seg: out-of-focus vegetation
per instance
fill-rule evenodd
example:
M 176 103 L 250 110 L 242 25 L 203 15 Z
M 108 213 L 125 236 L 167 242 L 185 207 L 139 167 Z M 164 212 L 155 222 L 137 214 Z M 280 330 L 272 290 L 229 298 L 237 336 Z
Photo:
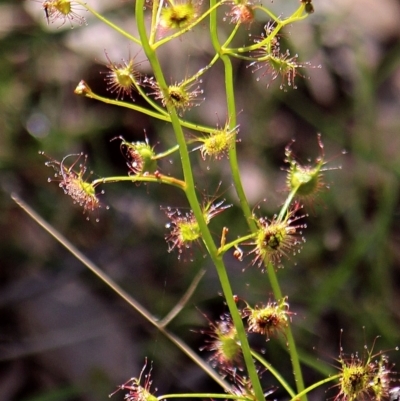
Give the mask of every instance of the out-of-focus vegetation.
M 51 174 L 39 149 L 58 160 L 69 153 L 88 152 L 90 168 L 99 176 L 126 174 L 126 163 L 114 138 L 121 135 L 128 141 L 144 140 L 144 129 L 151 143 L 161 150 L 174 142 L 169 125 L 139 114 L 75 96 L 73 90 L 82 78 L 97 92 L 107 95 L 104 80 L 107 60 L 104 51 L 117 60 L 137 53 L 137 49 L 87 14 L 88 27 L 47 26 L 40 1 L 1 1 L 0 6 L 0 144 L 1 225 L 0 262 L 1 285 L 0 334 L 0 392 L 5 400 L 105 400 L 116 385 L 139 373 L 145 356 L 154 361 L 153 382 L 164 391 L 213 388 L 200 369 L 151 327 L 15 205 L 9 196 L 14 191 L 153 313 L 161 318 L 178 300 L 200 268 L 210 264 L 199 247 L 194 262 L 178 261 L 175 253 L 168 254 L 164 238 L 166 217 L 160 206 L 187 206 L 179 195 L 158 185 L 117 184 L 108 186 L 102 200 L 111 210 L 101 210 L 99 223 L 88 221 L 55 184 L 46 183 Z M 297 80 L 297 90 L 280 91 L 278 82 L 258 81 L 246 62 L 236 62 L 240 131 L 239 160 L 250 201 L 272 215 L 284 198 L 284 147 L 295 137 L 294 149 L 299 160 L 318 157 L 317 133 L 321 132 L 329 167 L 342 166 L 342 170 L 325 173 L 331 189 L 322 193 L 310 216 L 305 234 L 307 240 L 299 257 L 278 272 L 281 285 L 290 296 L 291 309 L 296 311 L 294 330 L 305 364 L 319 358 L 331 363 L 338 356 L 340 328 L 344 329 L 342 344 L 345 352 L 362 351 L 366 337 L 369 347 L 377 334 L 376 351 L 400 344 L 400 230 L 399 186 L 400 168 L 400 4 L 395 0 L 314 0 L 315 12 L 306 20 L 286 30 L 284 41 L 301 59 L 323 67 L 304 70 L 305 79 Z M 225 311 L 212 265 L 188 305 L 169 327 L 197 350 L 203 343 L 199 330 L 208 324 L 201 312 L 214 319 Z M 201 68 L 211 48 L 206 27 L 177 40 L 161 58 L 173 81 L 181 81 L 188 68 Z M 225 175 L 226 161 L 201 163 L 199 153 L 193 153 L 200 192 L 214 193 L 221 179 L 227 201 L 235 205 L 236 199 Z M 210 124 L 223 123 L 227 113 L 218 97 L 218 87 L 224 85 L 217 73 L 204 78 L 205 103 L 191 111 L 197 120 Z M 270 295 L 250 266 L 233 258 L 230 262 L 234 288 L 247 282 L 246 299 L 257 301 Z M 135 32 L 132 2 L 96 0 L 90 3 L 126 29 Z M 244 233 L 245 223 L 233 206 L 220 217 Z M 193 34 L 197 43 L 191 59 L 180 58 L 179 48 L 191 46 Z M 284 344 L 267 354 L 270 362 L 281 361 L 286 352 Z M 290 1 L 276 0 L 272 6 L 282 13 Z M 202 176 L 213 177 L 214 186 L 202 188 Z M 314 382 L 318 377 L 312 368 L 306 372 L 306 382 Z M 161 167 L 163 172 L 174 171 L 173 157 Z M 309 397 L 314 400 L 330 397 L 321 391 Z M 264 380 L 267 387 L 270 377 L 266 371 Z M 396 353 L 390 360 L 400 360 Z

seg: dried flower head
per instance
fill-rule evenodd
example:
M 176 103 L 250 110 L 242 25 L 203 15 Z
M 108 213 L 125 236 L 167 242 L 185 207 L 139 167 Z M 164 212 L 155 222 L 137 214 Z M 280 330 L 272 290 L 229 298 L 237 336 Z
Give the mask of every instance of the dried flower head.
M 322 172 L 334 169 L 339 169 L 342 167 L 330 168 L 322 168 L 326 163 L 324 151 L 324 146 L 321 139 L 321 134 L 318 134 L 317 138 L 320 151 L 320 155 L 316 159 L 314 165 L 302 165 L 295 159 L 291 147 L 294 142 L 294 139 L 285 149 L 285 162 L 289 164 L 289 167 L 286 181 L 289 192 L 290 191 L 296 190 L 296 197 L 311 205 L 320 192 L 324 189 L 328 187 L 324 181 L 324 178 Z
M 213 368 L 218 368 L 221 372 L 228 373 L 232 372 L 242 367 L 242 352 L 236 329 L 228 313 L 221 316 L 221 320 L 216 321 L 215 324 L 209 320 L 210 331 L 203 332 L 210 337 L 210 340 L 206 340 L 207 344 L 200 349 L 201 351 L 206 350 L 214 353 L 209 359 Z
M 170 222 L 166 224 L 166 228 L 170 229 L 170 233 L 166 236 L 166 240 L 169 244 L 168 252 L 170 252 L 177 247 L 179 254 L 182 254 L 185 249 L 189 249 L 192 245 L 200 239 L 202 234 L 198 223 L 192 211 L 183 213 L 178 209 L 173 209 L 169 207 L 165 209 Z M 204 219 L 208 225 L 211 219 L 232 205 L 223 205 L 224 200 L 214 203 L 215 199 L 214 197 L 203 204 L 202 208 Z
M 153 80 L 149 80 L 147 81 L 154 91 L 151 95 L 155 95 L 155 99 L 160 99 L 164 107 L 168 106 L 176 108 L 180 116 L 188 109 L 199 106 L 204 100 L 204 98 L 200 98 L 204 91 L 200 88 L 201 80 L 193 80 L 195 81 L 184 80 L 179 83 L 171 84 L 167 89 L 167 93 L 164 95 L 157 82 Z
M 84 80 L 81 80 L 76 87 L 74 91 L 75 94 L 82 96 L 86 96 L 90 97 L 93 93 L 91 89 L 88 85 Z
M 282 219 L 275 217 L 272 220 L 262 217 L 256 220 L 258 230 L 254 242 L 248 245 L 254 245 L 254 248 L 248 253 L 255 255 L 252 262 L 252 266 L 256 264 L 259 268 L 264 262 L 266 265 L 270 262 L 276 266 L 280 266 L 282 256 L 288 257 L 290 252 L 294 254 L 299 251 L 299 245 L 306 240 L 301 236 L 303 228 L 307 228 L 305 224 L 293 224 L 307 215 L 296 215 L 297 211 L 302 207 L 296 202 Z
M 47 0 L 42 2 L 42 6 L 45 13 L 45 16 L 48 24 L 53 23 L 58 20 L 61 21 L 60 27 L 64 25 L 68 21 L 72 29 L 73 27 L 73 23 L 76 23 L 80 25 L 88 24 L 87 23 L 85 18 L 77 13 L 77 11 L 85 11 L 86 9 L 77 2 L 72 0 Z
M 180 0 L 176 1 L 172 0 L 166 0 L 166 6 L 162 8 L 159 20 L 159 26 L 161 37 L 167 30 L 176 29 L 180 30 L 187 27 L 194 22 L 197 18 L 199 14 L 199 8 L 201 3 L 190 0 Z
M 394 373 L 391 370 L 393 366 L 389 364 L 387 357 L 382 350 L 375 354 L 372 354 L 375 343 L 378 337 L 376 337 L 370 351 L 364 345 L 364 355 L 360 358 L 358 353 L 352 354 L 347 358 L 343 353 L 342 348 L 340 348 L 340 354 L 337 360 L 340 364 L 340 374 L 339 383 L 333 387 L 339 387 L 339 391 L 333 401 L 362 401 L 373 400 L 380 401 L 389 399 L 391 395 L 390 383 L 392 382 L 391 377 Z
M 312 3 L 312 0 L 300 0 L 301 3 L 303 3 L 305 8 L 304 7 L 305 12 L 309 14 L 314 13 L 314 7 Z
M 228 17 L 230 17 L 230 23 L 237 24 L 237 23 L 250 25 L 254 21 L 255 15 L 254 10 L 254 6 L 251 2 L 245 1 L 241 1 L 237 2 L 233 2 L 230 10 L 227 14 Z
M 141 75 L 137 68 L 141 63 L 134 63 L 135 57 L 129 57 L 128 61 L 122 59 L 120 63 L 115 63 L 111 61 L 106 51 L 104 52 L 108 61 L 107 67 L 110 71 L 106 74 L 105 81 L 107 84 L 107 90 L 111 93 L 116 93 L 116 99 L 119 100 L 119 99 L 123 100 L 125 96 L 129 96 L 134 101 L 132 94 L 136 87 L 141 84 Z
M 192 142 L 199 142 L 203 143 L 192 150 L 200 150 L 201 156 L 204 161 L 208 157 L 218 160 L 222 159 L 224 156 L 228 154 L 229 150 L 233 145 L 236 139 L 237 135 L 239 131 L 239 124 L 231 129 L 228 121 L 223 128 L 219 128 L 219 127 L 209 134 L 199 137 L 194 138 Z
M 152 147 L 149 144 L 146 136 L 145 142 L 128 142 L 121 136 L 112 139 L 121 139 L 121 146 L 120 144 L 121 151 L 127 160 L 127 165 L 131 173 L 135 175 L 139 175 L 148 173 L 153 174 L 157 169 L 157 162 L 155 153 Z
M 74 203 L 76 203 L 84 208 L 84 213 L 88 212 L 92 212 L 101 207 L 101 204 L 95 190 L 96 185 L 86 181 L 85 174 L 87 171 L 86 165 L 87 155 L 81 154 L 71 154 L 64 157 L 61 162 L 51 159 L 45 163 L 47 167 L 52 167 L 56 172 L 54 176 L 56 178 L 49 178 L 48 182 L 55 181 L 59 182 L 59 186 L 63 189 L 64 193 L 72 198 Z M 76 157 L 75 161 L 68 167 L 66 165 L 66 160 L 71 157 Z M 82 157 L 84 157 L 83 163 L 79 164 L 79 171 L 73 170 Z M 43 154 L 45 153 L 41 152 L 39 153 Z
M 159 399 L 152 394 L 150 390 L 152 384 L 151 375 L 152 366 L 148 373 L 144 377 L 144 381 L 143 386 L 141 383 L 143 374 L 147 366 L 147 358 L 138 378 L 132 378 L 122 385 L 118 386 L 117 390 L 110 394 L 109 397 L 111 397 L 119 391 L 129 391 L 125 395 L 124 399 L 127 401 L 156 401 Z
M 295 313 L 289 311 L 289 305 L 287 301 L 287 297 L 286 297 L 279 301 L 269 301 L 266 305 L 262 304 L 256 305 L 255 308 L 251 308 L 248 304 L 242 311 L 242 316 L 247 318 L 247 322 L 248 326 L 247 329 L 249 333 L 257 333 L 265 336 L 267 341 L 269 340 L 271 336 L 281 333 L 285 335 L 286 329 L 291 318 Z

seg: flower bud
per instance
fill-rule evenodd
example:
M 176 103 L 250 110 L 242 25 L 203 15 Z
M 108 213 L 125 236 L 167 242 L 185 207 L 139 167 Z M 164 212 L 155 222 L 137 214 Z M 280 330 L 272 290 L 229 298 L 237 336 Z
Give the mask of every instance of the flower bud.
M 127 165 L 129 168 L 131 173 L 135 175 L 140 175 L 146 173 L 154 174 L 158 169 L 156 155 L 153 148 L 149 144 L 146 137 L 146 142 L 138 142 L 132 143 L 128 142 L 122 137 L 115 138 L 116 139 L 121 139 L 121 151 L 127 160 Z
M 247 317 L 248 327 L 248 333 L 258 333 L 264 335 L 268 341 L 271 336 L 281 332 L 285 333 L 286 328 L 288 327 L 288 323 L 291 319 L 291 317 L 294 313 L 289 311 L 289 305 L 287 302 L 287 296 L 278 302 L 269 302 L 265 305 L 262 304 L 256 305 L 254 309 L 248 305 L 242 312 L 243 317 Z

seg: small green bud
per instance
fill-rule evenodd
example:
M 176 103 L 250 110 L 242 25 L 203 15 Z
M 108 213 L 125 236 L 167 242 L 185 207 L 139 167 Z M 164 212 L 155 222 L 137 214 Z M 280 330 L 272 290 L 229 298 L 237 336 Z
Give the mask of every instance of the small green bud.
M 149 144 L 146 137 L 146 142 L 135 142 L 131 143 L 126 141 L 123 137 L 118 137 L 113 139 L 119 139 L 122 141 L 120 147 L 121 147 L 121 151 L 127 160 L 127 165 L 129 168 L 131 173 L 135 175 L 139 175 L 147 173 L 154 174 L 158 169 L 156 155 L 153 148 Z
M 243 309 L 242 314 L 243 317 L 247 317 L 248 329 L 248 333 L 257 333 L 266 336 L 266 340 L 269 340 L 272 335 L 276 335 L 280 332 L 285 333 L 289 321 L 291 321 L 291 317 L 294 313 L 289 311 L 289 305 L 287 301 L 287 296 L 278 302 L 273 302 L 269 301 L 266 305 L 262 304 L 256 306 L 252 309 L 247 303 L 247 307 Z
M 229 126 L 229 122 L 227 122 L 224 128 L 218 128 L 209 134 L 201 137 L 197 137 L 192 141 L 197 142 L 201 142 L 202 144 L 193 150 L 200 150 L 201 156 L 204 161 L 208 156 L 215 159 L 215 160 L 219 160 L 229 153 L 230 148 L 234 145 L 238 131 L 238 126 L 231 128 Z
M 235 325 L 234 325 L 230 316 L 231 315 L 225 314 L 221 316 L 221 320 L 219 320 L 214 323 L 209 320 L 210 331 L 206 332 L 212 340 L 207 340 L 207 345 L 200 349 L 212 352 L 214 352 L 210 359 L 211 366 L 212 366 L 225 373 L 235 371 L 238 367 L 240 368 L 242 364 L 242 353 L 240 343 Z
M 329 169 L 322 167 L 327 163 L 324 158 L 324 146 L 321 140 L 321 135 L 318 133 L 318 143 L 320 150 L 320 156 L 315 161 L 315 165 L 302 165 L 294 158 L 291 146 L 294 141 L 291 142 L 285 149 L 285 162 L 289 163 L 289 168 L 287 171 L 287 186 L 289 191 L 296 190 L 296 196 L 301 199 L 309 202 L 313 201 L 320 191 L 327 187 L 324 181 L 322 172 Z

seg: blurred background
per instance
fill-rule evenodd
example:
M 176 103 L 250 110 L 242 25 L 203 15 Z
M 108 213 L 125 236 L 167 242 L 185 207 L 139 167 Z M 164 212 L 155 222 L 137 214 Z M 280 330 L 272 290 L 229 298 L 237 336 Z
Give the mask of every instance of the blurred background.
M 168 328 L 197 351 L 206 341 L 199 332 L 210 324 L 203 314 L 213 321 L 226 312 L 215 271 L 201 246 L 194 250 L 187 261 L 178 261 L 176 252 L 168 253 L 165 240 L 167 217 L 161 207 L 188 207 L 181 193 L 172 188 L 155 185 L 115 184 L 106 186 L 100 201 L 111 210 L 99 209 L 99 224 L 85 216 L 50 178 L 53 174 L 39 150 L 60 161 L 66 154 L 87 152 L 88 166 L 99 177 L 126 175 L 127 165 L 114 138 L 121 135 L 128 141 L 144 141 L 145 133 L 158 153 L 175 144 L 170 126 L 128 109 L 115 107 L 74 95 L 73 90 L 83 78 L 97 94 L 108 95 L 104 81 L 107 61 L 104 50 L 115 63 L 133 56 L 143 74 L 151 74 L 141 50 L 76 6 L 77 13 L 87 18 L 88 26 L 56 22 L 48 27 L 41 1 L 0 1 L 0 280 L 0 392 L 2 400 L 70 400 L 79 401 L 106 400 L 116 386 L 139 374 L 146 357 L 153 362 L 154 387 L 161 393 L 218 391 L 218 387 L 192 362 L 68 252 L 11 200 L 10 193 L 16 193 L 155 316 L 164 317 L 186 290 L 196 273 L 204 267 L 207 272 L 182 312 L 171 323 Z M 305 68 L 296 79 L 297 89 L 279 90 L 279 79 L 273 82 L 238 59 L 234 64 L 240 127 L 238 149 L 240 167 L 249 200 L 259 215 L 274 216 L 285 198 L 284 148 L 294 138 L 293 151 L 304 164 L 320 155 L 316 133 L 322 133 L 328 168 L 343 167 L 324 173 L 329 190 L 322 192 L 308 218 L 303 250 L 295 259 L 287 260 L 277 274 L 294 313 L 293 330 L 303 359 L 306 385 L 324 377 L 310 366 L 320 364 L 331 370 L 339 354 L 340 330 L 344 329 L 341 344 L 345 353 L 362 352 L 365 344 L 370 349 L 377 335 L 374 353 L 400 345 L 400 219 L 399 196 L 400 158 L 400 3 L 396 0 L 314 0 L 315 14 L 285 30 L 281 45 L 318 68 Z M 212 195 L 218 191 L 233 206 L 210 223 L 217 242 L 223 225 L 230 227 L 230 239 L 248 232 L 231 185 L 227 160 L 202 162 L 199 152 L 191 153 L 199 192 Z M 213 56 L 206 23 L 159 50 L 166 76 L 176 83 L 205 66 Z M 266 302 L 272 297 L 266 274 L 250 264 L 250 256 L 240 263 L 229 254 L 226 258 L 235 294 L 251 303 Z M 184 115 L 189 120 L 213 126 L 224 125 L 226 117 L 221 63 L 203 76 L 204 103 Z M 136 32 L 131 1 L 89 0 L 91 6 L 132 34 Z M 252 337 L 253 345 L 289 380 L 293 380 L 284 338 L 269 341 Z M 243 45 L 261 34 L 267 21 L 264 15 L 247 30 L 241 29 L 236 44 Z M 289 16 L 298 6 L 298 0 L 276 0 L 265 4 L 281 16 Z M 173 155 L 160 166 L 162 173 L 180 176 L 179 160 Z M 327 399 L 337 394 L 329 385 L 310 394 L 310 400 Z M 276 384 L 266 371 L 262 381 L 266 389 Z M 221 20 L 221 38 L 233 27 Z M 398 352 L 388 352 L 391 362 L 400 361 Z M 287 396 L 279 390 L 270 397 L 282 400 Z M 212 354 L 198 351 L 206 360 Z M 122 401 L 122 392 L 113 397 Z

